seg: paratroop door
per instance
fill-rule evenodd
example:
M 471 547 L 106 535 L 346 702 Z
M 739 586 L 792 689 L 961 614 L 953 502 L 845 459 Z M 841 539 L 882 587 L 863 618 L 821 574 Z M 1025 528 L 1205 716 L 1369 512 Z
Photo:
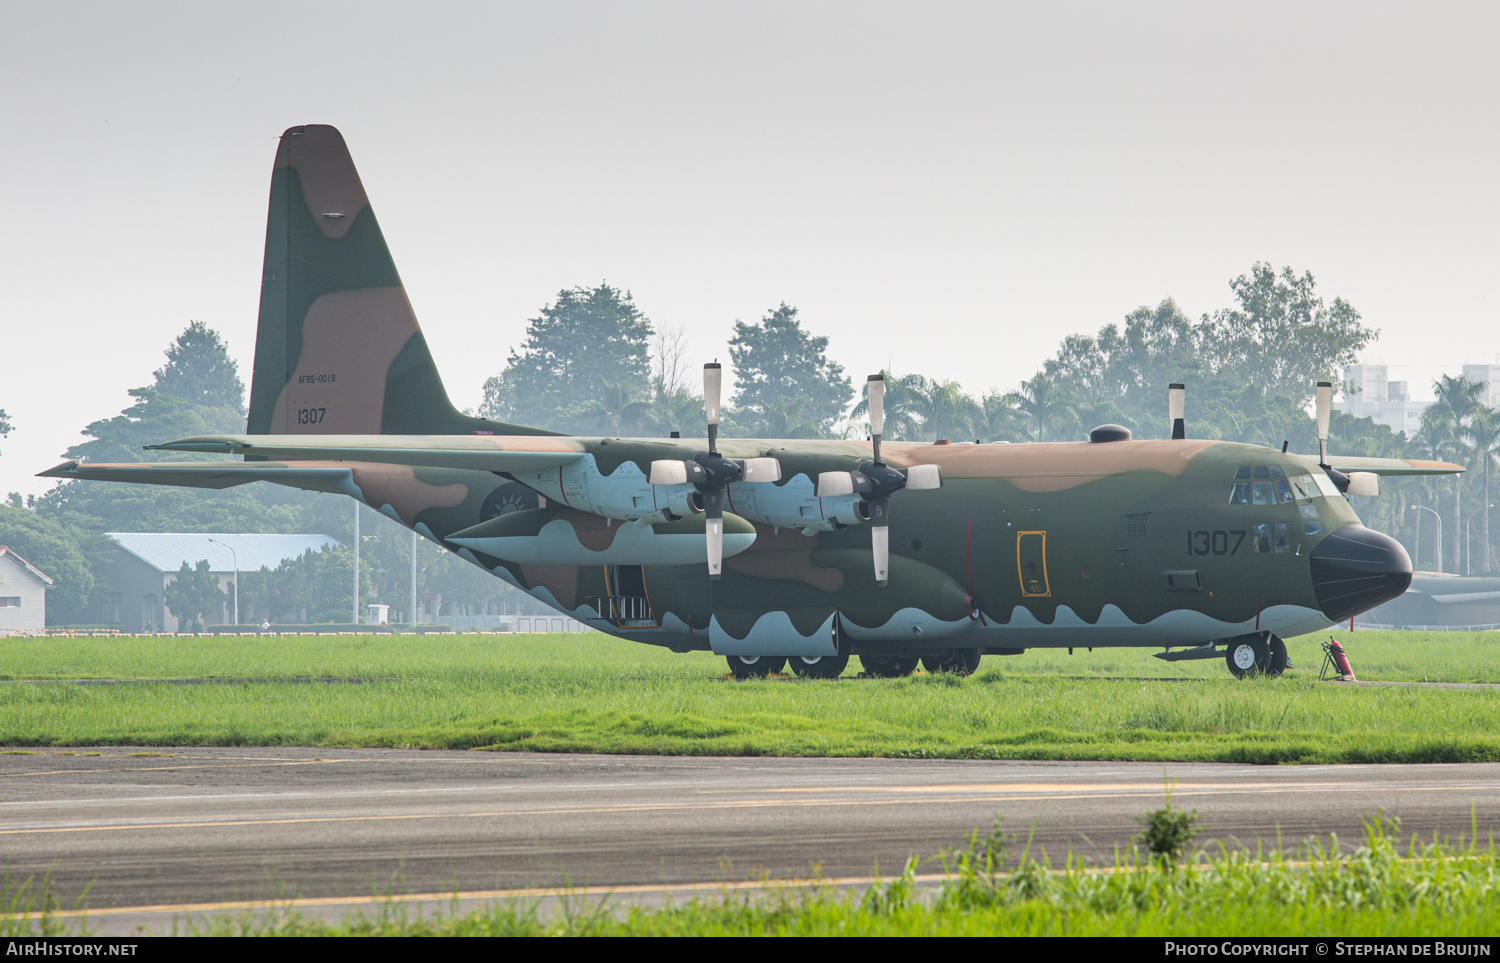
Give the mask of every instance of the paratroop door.
M 1050 595 L 1050 591 L 1046 568 L 1046 531 L 1024 531 L 1017 534 L 1017 563 L 1022 595 L 1026 597 L 1044 597 Z

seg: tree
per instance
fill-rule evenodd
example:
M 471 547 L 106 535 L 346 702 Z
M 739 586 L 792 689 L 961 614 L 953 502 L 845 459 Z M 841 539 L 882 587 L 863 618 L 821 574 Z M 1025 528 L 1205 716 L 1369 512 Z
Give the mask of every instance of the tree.
M 97 585 L 95 567 L 90 561 L 101 559 L 107 549 L 101 536 L 86 536 L 67 529 L 55 521 L 18 507 L 0 507 L 0 544 L 9 547 L 53 580 L 53 587 L 46 592 L 47 620 L 52 624 L 84 621 L 83 614 L 93 598 Z
M 590 399 L 581 406 L 582 413 L 593 419 L 600 434 L 616 437 L 637 435 L 650 422 L 651 406 L 649 401 L 638 399 L 632 385 L 628 383 L 616 383 L 605 381 L 600 386 L 600 397 Z
M 1480 404 L 1472 414 L 1465 432 L 1472 457 L 1479 462 L 1482 469 L 1482 516 L 1481 539 L 1483 546 L 1482 571 L 1487 573 L 1494 570 L 1490 536 L 1490 468 L 1500 457 L 1500 411 Z
M 764 435 L 769 412 L 784 400 L 802 400 L 801 417 L 817 426 L 820 434 L 826 435 L 841 418 L 852 395 L 852 385 L 842 366 L 825 357 L 829 338 L 811 336 L 797 319 L 797 309 L 783 302 L 756 325 L 735 321 L 735 333 L 728 350 L 735 369 L 736 390 L 732 400 L 741 429 L 751 434 Z
M 897 377 L 886 371 L 881 371 L 886 381 L 883 406 L 884 424 L 883 439 L 913 441 L 920 440 L 922 420 L 921 411 L 928 388 L 928 380 L 921 375 L 913 374 Z M 861 399 L 852 410 L 850 418 L 868 418 L 868 380 L 861 389 Z
M 227 346 L 218 333 L 199 321 L 191 321 L 186 329 L 166 351 L 168 362 L 164 367 L 154 372 L 154 389 L 206 408 L 229 408 L 240 411 L 244 403 L 244 385 L 238 375 L 237 363 L 229 357 Z
M 480 413 L 485 418 L 579 433 L 590 432 L 598 416 L 589 414 L 589 402 L 607 402 L 606 385 L 636 385 L 641 395 L 649 382 L 652 323 L 636 307 L 629 293 L 602 283 L 592 290 L 581 287 L 560 291 L 555 303 L 541 309 L 539 316 L 529 321 L 526 340 L 519 352 L 512 350 L 505 370 L 486 381 Z
M 220 588 L 218 577 L 213 574 L 207 559 L 202 559 L 194 567 L 190 567 L 188 562 L 184 561 L 173 582 L 167 585 L 164 591 L 164 600 L 167 607 L 178 619 L 180 625 L 190 623 L 193 627 L 187 631 L 200 631 L 206 616 L 219 614 L 227 597 L 226 593 Z
M 1101 328 L 1095 337 L 1076 335 L 1066 337 L 1057 355 L 1045 362 L 1042 370 L 1055 382 L 1067 386 L 1085 420 L 1092 425 L 1116 421 L 1142 433 L 1146 437 L 1166 437 L 1171 427 L 1166 422 L 1165 385 L 1174 382 L 1187 383 L 1197 402 L 1208 400 L 1212 391 L 1204 360 L 1200 354 L 1200 331 L 1170 297 L 1153 308 L 1142 306 L 1125 316 L 1123 326 L 1112 324 Z
M 1299 407 L 1307 404 L 1320 377 L 1332 380 L 1333 371 L 1357 360 L 1358 351 L 1378 335 L 1378 330 L 1365 327 L 1353 306 L 1339 297 L 1329 305 L 1317 294 L 1315 281 L 1310 271 L 1299 275 L 1288 266 L 1278 275 L 1269 263 L 1257 262 L 1250 271 L 1229 283 L 1240 306 L 1215 312 L 1203 325 L 1202 348 L 1216 375 L 1230 383 L 1257 384 L 1267 395 L 1287 397 Z
M 1071 395 L 1066 386 L 1044 372 L 1036 375 L 1029 381 L 1023 381 L 1017 396 L 1017 408 L 1029 417 L 1036 430 L 1036 442 L 1046 441 L 1049 428 L 1056 434 L 1064 431 L 1075 423 Z
M 13 426 L 9 419 L 9 417 L 4 409 L 0 409 L 0 438 L 8 437 L 9 433 L 13 430 Z

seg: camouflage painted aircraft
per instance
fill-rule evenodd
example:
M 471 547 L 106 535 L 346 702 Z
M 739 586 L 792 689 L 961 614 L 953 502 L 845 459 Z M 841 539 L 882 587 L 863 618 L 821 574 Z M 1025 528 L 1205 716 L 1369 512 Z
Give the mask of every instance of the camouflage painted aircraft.
M 1137 441 L 1116 425 L 1094 429 L 1088 442 L 1020 444 L 881 443 L 883 381 L 870 379 L 871 441 L 736 440 L 716 438 L 721 369 L 706 366 L 707 439 L 579 438 L 462 415 L 450 403 L 343 138 L 333 127 L 308 125 L 282 135 L 273 173 L 247 434 L 188 438 L 151 446 L 160 451 L 213 452 L 243 458 L 219 463 L 63 464 L 44 476 L 218 489 L 258 481 L 351 496 L 556 609 L 610 634 L 683 651 L 712 649 L 741 677 L 792 669 L 810 677 L 838 675 L 854 654 L 871 675 L 904 676 L 921 661 L 930 670 L 973 671 L 983 654 L 1016 654 L 1032 647 L 1154 646 L 1173 658 L 1224 657 L 1235 674 L 1277 673 L 1287 664 L 1284 638 L 1325 628 L 1401 594 L 1411 581 L 1411 562 L 1398 542 L 1362 526 L 1344 495 L 1378 492 L 1379 475 L 1439 474 L 1463 470 L 1447 463 L 1299 455 L 1252 445 L 1186 438 L 1182 386 L 1169 389 L 1172 440 Z M 1326 439 L 1330 388 L 1319 387 L 1319 437 Z

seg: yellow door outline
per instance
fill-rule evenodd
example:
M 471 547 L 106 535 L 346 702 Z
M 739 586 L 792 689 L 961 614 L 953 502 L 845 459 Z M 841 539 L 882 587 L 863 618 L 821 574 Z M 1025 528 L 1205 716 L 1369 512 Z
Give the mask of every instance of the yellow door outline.
M 1050 586 L 1047 575 L 1046 554 L 1046 531 L 1019 531 L 1017 535 L 1016 555 L 1018 576 L 1023 597 L 1050 597 Z M 1038 592 L 1028 590 L 1026 576 L 1022 566 L 1021 551 L 1022 541 L 1028 536 L 1040 536 L 1042 548 L 1041 555 L 1041 568 L 1040 579 L 1042 591 Z

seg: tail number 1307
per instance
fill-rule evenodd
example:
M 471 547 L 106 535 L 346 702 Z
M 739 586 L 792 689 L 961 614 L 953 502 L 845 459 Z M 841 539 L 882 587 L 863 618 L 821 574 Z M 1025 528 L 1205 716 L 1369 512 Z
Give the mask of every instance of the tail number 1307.
M 1234 555 L 1241 546 L 1247 534 L 1247 530 L 1212 530 L 1187 531 L 1188 555 Z
M 302 408 L 296 409 L 297 413 L 297 420 L 299 424 L 317 424 L 321 423 L 326 412 L 326 407 L 318 407 L 314 408 Z

